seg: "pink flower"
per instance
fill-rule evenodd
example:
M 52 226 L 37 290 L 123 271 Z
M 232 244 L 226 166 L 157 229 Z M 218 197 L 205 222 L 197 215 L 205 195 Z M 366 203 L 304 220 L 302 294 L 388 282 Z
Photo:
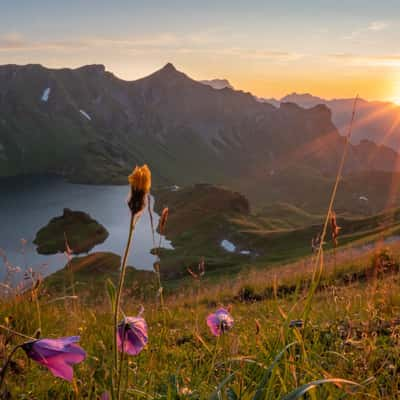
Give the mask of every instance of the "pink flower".
M 80 336 L 73 336 L 71 337 L 67 337 L 55 339 L 40 339 L 25 343 L 22 346 L 28 357 L 49 369 L 53 375 L 59 377 L 68 381 L 72 381 L 73 377 L 73 370 L 72 365 L 82 362 L 86 357 L 85 351 L 79 346 L 74 344 L 80 340 Z
M 118 332 L 117 339 L 118 349 L 121 353 L 122 349 L 126 353 L 130 355 L 136 355 L 140 353 L 146 345 L 148 341 L 147 325 L 145 320 L 139 316 L 137 317 L 125 317 L 123 321 L 118 325 Z
M 226 309 L 220 308 L 214 313 L 210 314 L 207 318 L 207 324 L 210 329 L 212 334 L 216 336 L 220 336 L 220 334 L 225 332 L 231 329 L 234 323 L 234 319 Z

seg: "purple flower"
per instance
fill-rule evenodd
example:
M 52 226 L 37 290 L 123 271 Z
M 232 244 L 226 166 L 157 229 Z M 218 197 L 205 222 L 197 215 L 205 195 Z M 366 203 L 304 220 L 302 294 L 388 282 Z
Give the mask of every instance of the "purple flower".
M 41 339 L 28 342 L 23 344 L 22 347 L 30 358 L 49 369 L 53 375 L 59 377 L 68 381 L 72 381 L 73 375 L 72 365 L 82 362 L 86 357 L 85 351 L 79 346 L 74 344 L 80 340 L 80 336 L 73 336 L 54 339 Z
M 100 397 L 100 400 L 110 400 L 111 398 L 110 394 L 107 390 L 105 393 L 104 391 Z
M 130 355 L 136 355 L 140 353 L 147 343 L 148 341 L 147 325 L 145 320 L 139 316 L 137 317 L 125 317 L 123 321 L 118 325 L 118 332 L 117 339 L 118 349 L 121 353 L 123 347 L 124 352 Z
M 219 308 L 215 313 L 210 314 L 207 318 L 207 323 L 213 335 L 218 336 L 223 333 L 231 329 L 234 323 L 233 318 L 227 310 L 223 308 Z

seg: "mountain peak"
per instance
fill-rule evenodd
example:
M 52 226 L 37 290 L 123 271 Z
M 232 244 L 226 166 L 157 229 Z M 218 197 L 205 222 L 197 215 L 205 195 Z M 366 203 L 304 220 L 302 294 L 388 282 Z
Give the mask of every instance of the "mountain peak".
M 180 71 L 178 71 L 172 63 L 167 63 L 166 65 L 152 74 L 135 82 L 145 81 L 143 82 L 156 80 L 157 81 L 168 82 L 168 84 L 179 82 L 183 80 L 189 80 L 190 78 L 186 75 Z
M 169 62 L 162 68 L 161 69 L 160 71 L 171 72 L 177 72 L 177 70 L 173 64 Z
M 166 64 L 160 69 L 156 71 L 152 74 L 149 76 L 155 76 L 164 78 L 168 79 L 185 76 L 182 72 L 178 71 L 172 63 L 169 62 Z

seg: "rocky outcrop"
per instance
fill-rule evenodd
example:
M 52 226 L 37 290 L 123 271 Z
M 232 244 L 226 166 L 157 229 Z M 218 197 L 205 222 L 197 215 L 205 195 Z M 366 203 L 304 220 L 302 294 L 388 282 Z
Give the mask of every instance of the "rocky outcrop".
M 104 242 L 109 234 L 105 227 L 93 219 L 86 213 L 79 211 L 73 211 L 69 209 L 64 209 L 62 216 L 51 219 L 49 223 L 38 231 L 34 240 L 34 244 L 36 244 L 38 253 L 43 254 L 49 254 L 62 253 L 67 251 L 73 254 L 87 253 L 96 245 Z

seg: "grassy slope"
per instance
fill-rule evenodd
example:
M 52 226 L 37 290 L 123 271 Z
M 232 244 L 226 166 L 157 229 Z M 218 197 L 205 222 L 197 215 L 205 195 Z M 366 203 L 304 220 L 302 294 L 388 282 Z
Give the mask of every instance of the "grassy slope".
M 107 252 L 97 252 L 86 256 L 73 258 L 64 268 L 46 278 L 44 282 L 45 290 L 50 297 L 58 295 L 68 292 L 71 286 L 71 282 L 75 282 L 75 290 L 82 295 L 85 300 L 92 303 L 104 298 L 105 283 L 108 278 L 116 285 L 118 284 L 119 270 L 121 263 L 121 257 L 113 253 Z M 132 267 L 128 267 L 126 274 L 126 286 L 129 288 L 128 293 L 135 298 L 146 299 L 146 295 L 150 292 L 154 291 L 155 277 L 153 273 L 148 271 L 137 270 Z
M 319 171 L 299 166 L 288 166 L 277 171 L 272 175 L 266 176 L 266 171 L 255 172 L 251 179 L 233 182 L 229 185 L 247 196 L 256 209 L 262 209 L 266 204 L 281 203 L 291 204 L 312 214 L 324 214 L 330 197 L 334 179 L 323 174 Z M 380 171 L 359 172 L 351 175 L 347 174 L 343 176 L 335 201 L 335 207 L 337 212 L 349 215 L 367 216 L 381 212 L 388 207 L 395 207 L 400 205 L 400 193 L 396 189 L 400 180 L 400 174 Z M 360 196 L 368 197 L 368 202 L 360 200 Z
M 347 397 L 358 399 L 372 398 L 389 400 L 396 398 L 400 382 L 399 369 L 398 313 L 400 309 L 399 280 L 397 273 L 353 281 L 339 279 L 345 270 L 349 273 L 370 268 L 372 261 L 370 254 L 366 253 L 352 260 L 349 254 L 340 255 L 334 272 L 332 259 L 327 261 L 323 287 L 315 296 L 308 326 L 303 330 L 291 329 L 287 326 L 289 321 L 300 317 L 307 289 L 256 299 L 237 297 L 242 288 L 251 285 L 261 293 L 273 284 L 272 276 L 255 271 L 215 285 L 203 280 L 201 285 L 191 282 L 167 298 L 167 329 L 165 335 L 161 328 L 163 324 L 155 288 L 152 299 L 145 302 L 145 316 L 149 326 L 149 347 L 137 357 L 130 357 L 129 386 L 132 394 L 126 398 L 137 398 L 139 392 L 146 393 L 145 398 L 184 399 L 206 399 L 227 376 L 233 374 L 221 391 L 221 399 L 231 399 L 226 390 L 234 391 L 239 398 L 251 400 L 264 373 L 263 367 L 269 366 L 275 357 L 288 343 L 297 342 L 281 359 L 273 370 L 266 387 L 265 399 L 278 399 L 301 384 L 325 377 L 340 377 L 367 384 L 350 392 L 350 388 L 328 385 L 314 393 L 317 399 L 343 399 L 343 389 L 349 393 Z M 112 317 L 104 289 L 104 298 L 98 297 L 95 304 L 89 305 L 79 302 L 75 309 L 62 302 L 49 303 L 42 297 L 43 336 L 56 336 L 80 333 L 82 337 L 81 344 L 90 355 L 84 363 L 75 368 L 80 398 L 98 398 L 107 387 L 111 371 Z M 16 398 L 30 392 L 30 399 L 73 398 L 72 386 L 56 379 L 33 363 L 27 364 L 22 353 L 18 353 L 15 369 L 8 378 L 8 388 Z M 13 328 L 32 335 L 37 326 L 34 303 L 17 301 L 1 305 L 0 317 L 14 316 Z M 209 334 L 204 318 L 220 303 L 226 304 L 233 303 L 234 329 L 216 345 L 216 339 Z M 284 282 L 288 280 L 295 285 L 304 279 L 292 272 L 299 269 L 299 263 L 276 270 Z M 123 308 L 128 315 L 136 315 L 140 304 L 130 297 L 128 284 Z M 393 247 L 390 259 L 397 272 L 400 251 L 399 247 Z M 215 371 L 210 370 L 215 351 L 216 356 Z
M 399 283 L 400 245 L 390 245 L 390 250 L 375 250 L 364 243 L 385 235 L 397 234 L 399 211 L 359 219 L 338 219 L 343 229 L 342 248 L 326 254 L 321 284 L 314 297 L 309 321 L 305 329 L 296 330 L 288 327 L 289 320 L 300 318 L 308 295 L 309 278 L 314 266 L 313 258 L 302 254 L 309 254 L 309 237 L 320 229 L 320 225 L 285 230 L 288 221 L 283 219 L 282 224 L 267 225 L 265 216 L 249 214 L 242 197 L 237 194 L 221 195 L 221 190 L 202 186 L 201 195 L 188 189 L 177 208 L 175 194 L 168 192 L 168 204 L 171 208 L 167 234 L 172 236 L 178 252 L 169 260 L 179 259 L 183 268 L 191 256 L 194 263 L 206 252 L 206 274 L 201 282 L 190 279 L 165 282 L 167 324 L 165 329 L 153 274 L 129 269 L 122 307 L 127 315 L 136 315 L 142 303 L 149 328 L 149 347 L 138 356 L 129 358 L 128 386 L 131 391 L 127 398 L 140 398 L 138 392 L 145 393 L 144 398 L 179 399 L 207 399 L 226 377 L 231 376 L 221 391 L 222 399 L 231 399 L 233 390 L 238 398 L 253 400 L 266 368 L 287 344 L 297 342 L 281 359 L 271 373 L 263 399 L 277 399 L 304 383 L 320 378 L 337 377 L 368 383 L 352 391 L 348 387 L 329 385 L 315 392 L 315 398 L 341 399 L 345 390 L 350 398 L 394 399 L 398 395 L 400 363 L 398 314 L 400 310 Z M 43 336 L 82 335 L 82 345 L 90 356 L 83 364 L 75 368 L 80 398 L 98 398 L 109 386 L 112 355 L 112 318 L 105 282 L 108 277 L 116 281 L 120 257 L 109 253 L 96 253 L 89 256 L 74 259 L 69 266 L 46 279 L 41 298 Z M 72 386 L 56 379 L 33 363 L 28 364 L 21 351 L 16 358 L 16 364 L 7 380 L 9 389 L 17 399 L 29 393 L 33 399 L 74 398 Z M 13 316 L 12 328 L 27 334 L 33 334 L 38 325 L 34 304 L 26 299 L 17 298 L 11 301 L 0 299 L 0 319 Z M 218 342 L 210 334 L 205 323 L 205 316 L 221 304 L 233 304 L 234 329 Z M 230 239 L 239 244 L 253 245 L 269 251 L 256 259 L 235 255 L 227 255 L 219 248 L 220 232 L 231 234 Z M 280 205 L 292 212 L 292 219 L 300 224 L 314 218 L 299 210 Z M 71 276 L 80 299 L 72 306 L 71 300 L 61 298 L 71 294 Z M 19 339 L 13 338 L 4 348 L 8 352 Z M 162 269 L 166 268 L 169 257 L 162 253 Z M 296 262 L 282 265 L 282 261 L 297 258 Z M 221 278 L 221 265 L 229 267 Z M 226 214 L 219 212 L 225 208 L 234 212 Z M 189 250 L 179 248 L 183 243 Z M 347 247 L 352 243 L 359 247 Z
M 187 187 L 175 192 L 164 190 L 156 193 L 156 208 L 159 212 L 163 206 L 169 206 L 170 214 L 166 230 L 167 237 L 172 240 L 174 250 L 161 250 L 162 268 L 165 277 L 176 277 L 186 274 L 186 268 L 197 264 L 200 258 L 204 256 L 209 270 L 218 275 L 235 273 L 251 265 L 258 265 L 263 268 L 269 265 L 290 261 L 310 254 L 311 238 L 321 231 L 324 218 L 320 215 L 314 215 L 291 205 L 279 203 L 272 204 L 253 214 L 239 206 L 246 200 L 238 194 L 229 190 L 206 185 Z M 349 218 L 339 217 L 338 223 L 342 227 L 340 245 L 345 245 L 355 241 L 359 243 L 374 240 L 382 236 L 396 235 L 400 230 L 399 220 L 400 210 L 395 210 L 368 217 Z M 226 252 L 220 245 L 222 239 L 228 239 L 238 247 L 234 254 Z M 239 250 L 251 250 L 251 255 L 241 255 Z M 331 248 L 331 244 L 327 243 L 326 249 Z

